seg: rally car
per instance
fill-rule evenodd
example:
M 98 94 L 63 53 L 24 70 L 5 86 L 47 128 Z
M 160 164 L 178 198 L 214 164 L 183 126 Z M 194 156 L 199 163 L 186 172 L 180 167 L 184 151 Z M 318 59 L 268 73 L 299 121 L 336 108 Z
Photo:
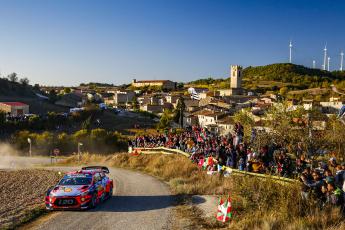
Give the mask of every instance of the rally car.
M 46 209 L 50 210 L 63 209 L 84 209 L 93 208 L 103 201 L 112 196 L 113 190 L 114 185 L 112 180 L 105 174 L 109 174 L 109 169 L 107 167 L 99 166 L 88 166 L 90 167 L 85 167 L 78 171 L 70 172 L 64 175 L 57 185 L 53 186 L 47 191 L 45 199 Z

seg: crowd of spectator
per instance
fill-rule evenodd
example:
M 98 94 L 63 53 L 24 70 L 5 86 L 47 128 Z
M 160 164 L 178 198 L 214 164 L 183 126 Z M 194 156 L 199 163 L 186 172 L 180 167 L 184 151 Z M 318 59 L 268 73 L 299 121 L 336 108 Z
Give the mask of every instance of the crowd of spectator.
M 294 149 L 294 155 L 290 154 L 284 146 L 280 146 L 275 144 L 262 146 L 257 150 L 251 147 L 255 139 L 257 133 L 253 130 L 249 143 L 245 142 L 243 138 L 244 134 L 243 127 L 240 123 L 236 123 L 233 134 L 226 137 L 214 134 L 205 129 L 196 126 L 188 128 L 180 133 L 163 133 L 156 135 L 145 135 L 139 136 L 129 141 L 129 147 L 146 148 L 163 147 L 181 150 L 190 154 L 190 159 L 211 174 L 221 171 L 224 166 L 245 171 L 257 173 L 266 173 L 283 177 L 299 179 L 303 183 L 302 192 L 303 197 L 313 196 L 322 206 L 329 204 L 343 207 L 345 186 L 343 188 L 345 176 L 345 165 L 338 164 L 335 158 L 331 158 L 328 162 L 319 162 L 318 167 L 313 167 L 315 163 L 306 155 L 300 142 Z
M 290 177 L 298 171 L 302 172 L 303 167 L 308 163 L 302 154 L 296 163 L 296 167 L 294 169 L 292 160 L 283 147 L 275 145 L 262 147 L 257 151 L 250 147 L 250 143 L 243 141 L 243 127 L 240 123 L 236 123 L 234 130 L 234 134 L 226 137 L 214 134 L 205 129 L 195 126 L 187 129 L 181 133 L 170 133 L 154 135 L 147 135 L 139 136 L 129 141 L 129 146 L 134 147 L 146 148 L 163 147 L 181 150 L 190 154 L 193 162 L 199 163 L 207 158 L 211 164 L 211 158 L 215 162 L 211 165 L 217 165 L 230 167 L 257 173 L 264 173 L 277 174 L 286 177 Z M 252 135 L 251 141 L 254 141 L 255 135 Z M 213 168 L 208 165 L 207 168 L 211 171 Z

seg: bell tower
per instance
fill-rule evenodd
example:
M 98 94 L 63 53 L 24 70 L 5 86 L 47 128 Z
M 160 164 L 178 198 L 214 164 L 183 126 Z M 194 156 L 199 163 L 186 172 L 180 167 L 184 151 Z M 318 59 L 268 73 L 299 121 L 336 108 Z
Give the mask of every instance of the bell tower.
M 238 65 L 231 65 L 230 72 L 230 82 L 231 94 L 234 95 L 240 95 L 242 92 L 242 86 L 241 88 L 242 80 L 242 67 Z

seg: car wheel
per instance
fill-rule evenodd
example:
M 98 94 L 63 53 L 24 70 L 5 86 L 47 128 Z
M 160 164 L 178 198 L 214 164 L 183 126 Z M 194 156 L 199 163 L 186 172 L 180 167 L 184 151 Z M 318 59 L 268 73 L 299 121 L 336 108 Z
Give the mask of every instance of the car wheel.
M 107 194 L 107 197 L 108 199 L 112 197 L 113 193 L 113 186 L 111 186 L 110 190 Z
M 97 205 L 97 195 L 95 192 L 95 195 L 94 193 L 90 202 L 89 208 L 92 209 L 90 208 L 95 208 Z

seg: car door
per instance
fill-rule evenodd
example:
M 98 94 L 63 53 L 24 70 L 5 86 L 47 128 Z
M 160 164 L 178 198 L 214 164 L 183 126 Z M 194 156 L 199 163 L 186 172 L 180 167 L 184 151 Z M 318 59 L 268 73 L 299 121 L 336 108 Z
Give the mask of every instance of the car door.
M 107 190 L 107 186 L 108 180 L 105 174 L 106 173 L 101 172 L 100 174 L 102 183 L 103 191 L 104 192 L 108 191 Z
M 94 178 L 96 191 L 97 191 L 98 198 L 101 198 L 103 191 L 102 181 L 101 177 L 99 173 L 95 173 Z

